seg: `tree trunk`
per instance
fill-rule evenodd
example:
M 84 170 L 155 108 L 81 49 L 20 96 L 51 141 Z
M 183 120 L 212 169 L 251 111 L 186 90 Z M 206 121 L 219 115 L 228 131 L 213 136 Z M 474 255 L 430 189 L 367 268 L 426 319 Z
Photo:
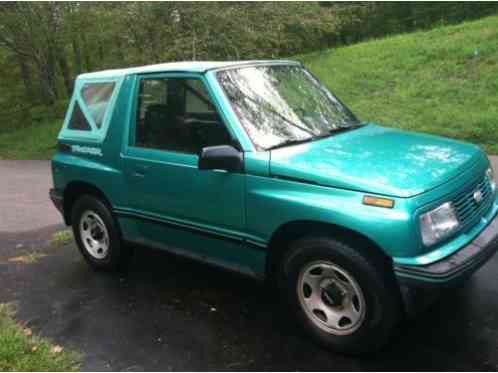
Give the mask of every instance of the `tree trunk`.
M 124 66 L 126 65 L 126 61 L 125 56 L 123 52 L 123 48 L 124 48 L 120 37 L 116 37 L 115 43 L 116 47 L 116 54 L 120 65 Z
M 72 46 L 74 55 L 74 64 L 75 70 L 77 75 L 81 74 L 82 70 L 81 69 L 81 51 L 79 42 L 78 37 L 76 34 L 73 38 L 72 42 Z
M 17 55 L 18 61 L 20 66 L 21 74 L 21 78 L 22 78 L 25 89 L 25 93 L 27 98 L 31 101 L 33 99 L 34 95 L 30 69 L 28 64 L 24 56 Z
M 57 86 L 56 67 L 56 61 L 54 53 L 54 49 L 53 46 L 48 46 L 48 51 L 47 62 L 45 71 L 46 73 L 46 78 L 51 92 L 54 99 L 57 99 L 59 95 Z
M 57 56 L 59 67 L 62 73 L 65 88 L 66 88 L 67 97 L 71 97 L 73 88 L 73 82 L 72 82 L 70 70 L 65 53 L 63 49 L 59 47 L 58 50 Z
M 49 75 L 47 71 L 46 65 L 37 64 L 39 83 L 40 81 L 40 89 L 41 97 L 43 102 L 46 106 L 53 105 L 55 101 L 55 96 L 54 98 L 53 92 L 50 85 Z
M 99 39 L 98 44 L 98 51 L 100 66 L 102 68 L 104 64 L 104 47 L 103 43 L 101 39 Z
M 89 49 L 90 49 L 88 45 L 86 37 L 84 33 L 81 34 L 83 45 L 83 52 L 85 64 L 85 71 L 92 71 L 92 67 Z

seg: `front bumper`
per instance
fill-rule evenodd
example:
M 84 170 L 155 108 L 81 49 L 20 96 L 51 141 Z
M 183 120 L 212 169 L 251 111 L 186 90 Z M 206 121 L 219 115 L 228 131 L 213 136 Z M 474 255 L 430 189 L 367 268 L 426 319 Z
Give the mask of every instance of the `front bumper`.
M 50 198 L 52 201 L 55 207 L 63 214 L 64 214 L 63 207 L 63 195 L 61 190 L 54 188 L 49 190 L 49 194 Z
M 395 265 L 394 270 L 400 285 L 404 285 L 420 287 L 433 287 L 450 286 L 467 278 L 489 260 L 498 249 L 498 215 L 491 222 L 471 243 L 449 256 L 439 261 L 426 265 Z

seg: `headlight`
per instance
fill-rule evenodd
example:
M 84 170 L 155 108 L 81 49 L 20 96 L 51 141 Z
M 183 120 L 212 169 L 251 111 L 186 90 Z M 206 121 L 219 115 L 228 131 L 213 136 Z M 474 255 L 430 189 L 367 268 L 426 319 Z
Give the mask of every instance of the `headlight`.
M 487 176 L 489 177 L 491 185 L 492 192 L 495 192 L 496 190 L 497 185 L 493 170 L 490 166 L 487 171 Z
M 435 209 L 421 215 L 420 218 L 421 234 L 424 245 L 430 246 L 438 242 L 447 237 L 457 229 L 459 225 L 459 223 L 452 205 L 449 201 Z

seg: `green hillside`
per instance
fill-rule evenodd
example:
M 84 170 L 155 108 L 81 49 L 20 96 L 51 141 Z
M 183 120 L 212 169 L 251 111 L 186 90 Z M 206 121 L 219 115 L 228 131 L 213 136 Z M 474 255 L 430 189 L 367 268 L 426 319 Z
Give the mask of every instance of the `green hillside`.
M 498 15 L 472 22 L 420 32 L 371 41 L 341 48 L 327 50 L 297 57 L 302 61 L 363 120 L 370 120 L 384 125 L 437 134 L 481 144 L 488 153 L 498 154 Z M 62 121 L 50 121 L 9 133 L 0 134 L 0 159 L 49 158 L 55 147 L 55 138 Z
M 468 23 L 382 39 L 298 57 L 363 120 L 370 120 L 384 125 L 437 134 L 481 144 L 489 154 L 498 154 L 498 17 L 494 16 Z

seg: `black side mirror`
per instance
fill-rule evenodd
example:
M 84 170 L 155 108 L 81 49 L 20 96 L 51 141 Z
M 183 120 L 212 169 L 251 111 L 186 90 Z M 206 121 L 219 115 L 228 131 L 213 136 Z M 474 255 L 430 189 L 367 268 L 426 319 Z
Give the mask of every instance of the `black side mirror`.
M 216 146 L 206 147 L 202 149 L 199 157 L 198 166 L 199 170 L 212 170 L 216 169 L 220 170 L 224 170 L 232 172 L 242 171 L 243 167 L 243 154 L 232 146 L 228 145 Z

